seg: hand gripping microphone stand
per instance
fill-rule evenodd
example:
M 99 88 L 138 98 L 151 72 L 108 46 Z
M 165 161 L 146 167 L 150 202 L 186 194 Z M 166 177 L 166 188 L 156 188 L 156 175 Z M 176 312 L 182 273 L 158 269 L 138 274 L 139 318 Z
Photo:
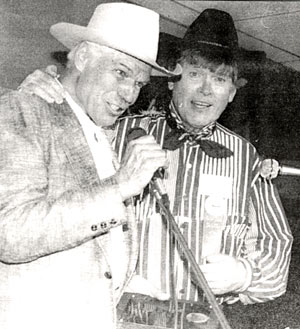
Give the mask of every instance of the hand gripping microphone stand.
M 162 214 L 168 222 L 175 239 L 180 246 L 184 255 L 189 263 L 194 274 L 198 284 L 202 289 L 206 296 L 222 328 L 223 329 L 231 329 L 231 328 L 217 301 L 206 280 L 192 252 L 189 248 L 187 243 L 178 226 L 170 210 L 170 206 L 169 199 L 167 193 L 161 192 L 159 179 L 154 177 L 150 183 L 152 188 L 151 191 L 153 193 Z

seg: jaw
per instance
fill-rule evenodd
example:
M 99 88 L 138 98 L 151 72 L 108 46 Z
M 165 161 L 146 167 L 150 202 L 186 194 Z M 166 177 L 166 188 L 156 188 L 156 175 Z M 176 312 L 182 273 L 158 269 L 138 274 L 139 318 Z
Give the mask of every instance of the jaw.
M 215 121 L 213 117 L 212 119 L 209 114 L 209 108 L 205 107 L 206 108 L 197 109 L 199 108 L 192 110 L 190 109 L 188 113 L 185 113 L 185 115 L 181 117 L 184 123 L 192 128 L 200 129 L 214 121 Z

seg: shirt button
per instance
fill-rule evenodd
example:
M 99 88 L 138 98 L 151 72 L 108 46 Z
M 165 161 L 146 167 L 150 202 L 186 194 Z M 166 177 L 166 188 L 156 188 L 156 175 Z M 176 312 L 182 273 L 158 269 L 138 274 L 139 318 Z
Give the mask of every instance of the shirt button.
M 104 275 L 107 279 L 112 279 L 112 274 L 109 272 L 105 272 Z
M 191 169 L 192 168 L 192 164 L 190 163 L 188 163 L 187 166 L 188 169 Z
M 185 289 L 180 289 L 179 292 L 180 294 L 184 294 L 185 293 Z
M 102 222 L 101 224 L 100 222 L 100 226 L 102 229 L 106 229 L 107 227 L 107 223 L 106 222 Z
M 114 225 L 118 222 L 114 219 L 111 219 L 110 224 L 112 225 Z
M 91 228 L 92 231 L 97 231 L 98 229 L 97 225 L 92 225 Z

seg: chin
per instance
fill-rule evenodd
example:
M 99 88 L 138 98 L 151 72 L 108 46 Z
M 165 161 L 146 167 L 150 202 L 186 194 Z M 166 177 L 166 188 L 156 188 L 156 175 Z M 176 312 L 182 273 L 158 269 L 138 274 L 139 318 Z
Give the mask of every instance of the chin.
M 202 118 L 202 121 L 199 117 L 200 121 L 195 119 L 195 117 L 193 121 L 190 122 L 190 124 L 195 128 L 199 128 L 199 129 L 204 127 L 216 120 L 207 118 L 203 117 L 205 118 Z
M 106 128 L 114 125 L 116 121 L 117 120 L 112 120 L 114 121 L 104 122 L 106 123 L 99 125 L 102 127 Z
M 108 127 L 112 125 L 116 122 L 117 118 L 116 117 L 110 118 L 105 118 L 105 120 L 102 116 L 102 118 L 97 119 L 99 120 L 94 120 L 94 122 L 95 122 L 97 126 L 104 127 Z
M 198 129 L 200 129 L 206 125 L 207 124 L 200 122 L 202 123 L 195 121 L 197 120 L 192 120 L 194 121 L 188 121 L 188 124 L 192 127 Z

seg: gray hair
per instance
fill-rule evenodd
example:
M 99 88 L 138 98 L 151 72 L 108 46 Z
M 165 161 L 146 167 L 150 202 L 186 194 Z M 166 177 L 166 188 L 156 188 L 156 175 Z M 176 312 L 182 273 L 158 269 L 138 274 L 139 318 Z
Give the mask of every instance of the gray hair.
M 75 55 L 77 51 L 82 45 L 82 44 L 86 44 L 88 47 L 88 51 L 91 56 L 95 56 L 98 55 L 105 53 L 110 53 L 108 52 L 112 50 L 111 49 L 105 46 L 100 45 L 96 43 L 87 41 L 83 41 L 79 43 L 76 46 L 71 49 L 67 56 L 68 61 L 67 63 L 67 67 L 68 69 L 72 69 L 74 66 Z

